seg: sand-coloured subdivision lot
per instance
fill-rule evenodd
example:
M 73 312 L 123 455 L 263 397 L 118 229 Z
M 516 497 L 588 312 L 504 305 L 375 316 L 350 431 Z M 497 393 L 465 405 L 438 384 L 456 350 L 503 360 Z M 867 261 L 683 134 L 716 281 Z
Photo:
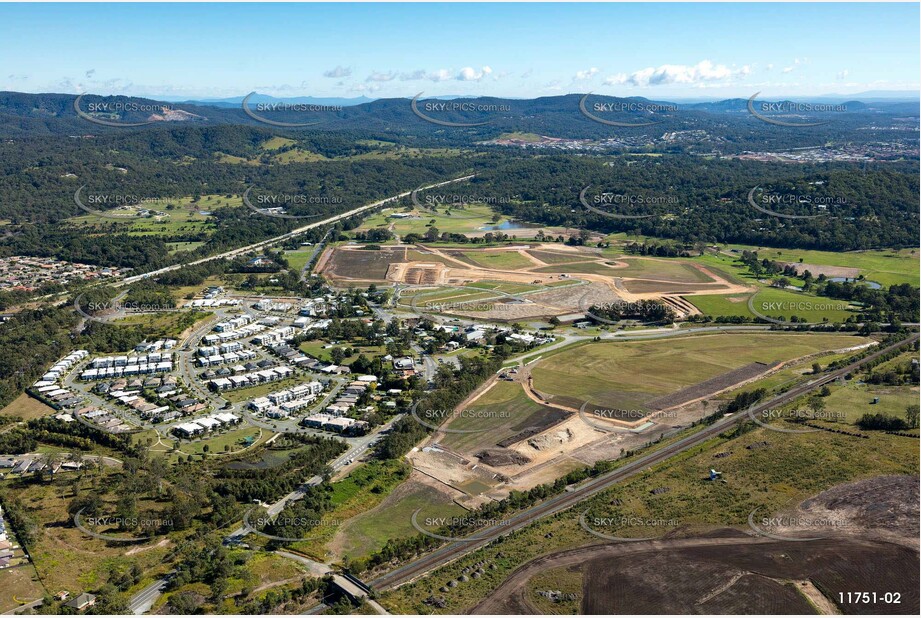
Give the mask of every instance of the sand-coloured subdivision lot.
M 517 285 L 522 289 L 506 289 L 494 297 L 497 305 L 494 311 L 480 303 L 472 311 L 455 305 L 442 313 L 487 319 L 509 321 L 581 314 L 593 303 L 629 302 L 647 299 L 663 299 L 681 316 L 699 312 L 694 306 L 676 295 L 717 294 L 735 294 L 749 292 L 749 288 L 732 283 L 701 265 L 684 261 L 632 256 L 615 259 L 603 257 L 599 250 L 593 248 L 521 244 L 523 245 L 483 248 L 443 248 L 419 245 L 409 246 L 386 246 L 374 251 L 357 245 L 338 246 L 328 251 L 320 261 L 317 270 L 328 277 L 333 284 L 350 285 L 356 282 L 373 282 L 399 284 L 407 286 L 459 287 L 482 283 Z M 510 303 L 508 292 L 517 295 L 514 303 Z
M 855 279 L 859 276 L 860 272 L 858 268 L 801 263 L 780 262 L 785 266 L 793 266 L 801 274 L 808 270 L 815 278 L 821 275 L 831 278 L 838 277 L 842 277 L 850 279 Z
M 533 365 L 518 368 L 513 381 L 493 379 L 461 404 L 443 428 L 466 433 L 436 432 L 426 446 L 435 447 L 409 455 L 415 467 L 451 488 L 469 494 L 471 501 L 503 498 L 511 490 L 522 490 L 553 480 L 572 469 L 604 459 L 615 459 L 620 452 L 637 448 L 672 427 L 698 420 L 717 408 L 721 394 L 767 375 L 789 361 L 825 351 L 841 350 L 867 343 L 868 339 L 851 335 L 761 333 L 704 335 L 652 341 L 596 342 L 566 349 L 543 358 Z
M 359 247 L 346 246 L 348 247 L 334 247 L 326 249 L 317 264 L 317 272 L 325 275 L 334 282 L 345 283 L 351 281 L 357 281 L 382 282 L 386 280 L 386 275 L 391 263 L 398 262 L 405 262 L 407 249 L 403 247 L 389 247 L 378 250 L 370 250 Z

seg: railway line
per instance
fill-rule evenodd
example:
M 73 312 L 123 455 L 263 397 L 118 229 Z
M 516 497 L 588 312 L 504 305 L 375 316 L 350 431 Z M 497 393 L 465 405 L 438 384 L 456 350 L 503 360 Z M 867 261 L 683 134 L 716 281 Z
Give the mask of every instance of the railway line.
M 658 450 L 628 463 L 617 469 L 585 482 L 568 492 L 558 495 L 508 518 L 500 524 L 480 530 L 461 540 L 453 542 L 371 581 L 370 586 L 377 591 L 398 587 L 487 545 L 491 542 L 525 527 L 538 520 L 564 511 L 584 500 L 706 441 L 731 427 L 748 419 L 750 413 L 757 413 L 786 404 L 811 391 L 840 378 L 867 363 L 900 347 L 918 340 L 918 332 L 878 350 L 867 356 L 836 370 L 827 373 L 746 410 L 726 417 L 696 432 Z

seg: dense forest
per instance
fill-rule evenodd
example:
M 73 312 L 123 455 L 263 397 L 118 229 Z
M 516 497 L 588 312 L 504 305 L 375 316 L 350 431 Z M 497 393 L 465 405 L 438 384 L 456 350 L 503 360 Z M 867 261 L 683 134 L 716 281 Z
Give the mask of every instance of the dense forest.
M 917 165 L 910 164 L 885 164 L 862 169 L 852 164 L 803 165 L 714 159 L 686 156 L 656 157 L 576 157 L 559 155 L 526 159 L 514 159 L 480 172 L 472 182 L 478 193 L 495 197 L 499 211 L 514 218 L 557 226 L 676 239 L 686 243 L 740 243 L 767 246 L 845 251 L 859 249 L 918 246 L 919 209 Z M 768 215 L 753 208 L 747 198 L 756 186 L 781 197 L 783 205 L 774 207 L 778 213 L 803 216 L 807 206 L 795 199 L 789 209 L 787 195 L 801 196 L 816 203 L 833 200 L 837 203 L 824 210 L 808 209 L 810 219 L 791 219 Z M 593 208 L 586 208 L 579 195 L 588 186 L 584 200 Z M 619 218 L 613 215 L 646 218 Z

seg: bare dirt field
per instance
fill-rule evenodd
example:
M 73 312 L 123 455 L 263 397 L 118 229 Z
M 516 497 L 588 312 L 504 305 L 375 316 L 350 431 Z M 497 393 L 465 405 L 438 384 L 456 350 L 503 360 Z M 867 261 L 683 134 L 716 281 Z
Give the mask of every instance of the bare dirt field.
M 918 534 L 918 478 L 913 476 L 881 476 L 839 485 L 802 502 L 792 513 L 802 523 L 786 531 L 793 537 L 784 540 L 752 535 L 749 530 L 717 529 L 701 536 L 594 545 L 557 552 L 536 559 L 520 567 L 489 596 L 469 611 L 474 614 L 546 614 L 547 581 L 540 575 L 548 571 L 581 573 L 581 590 L 569 591 L 583 614 L 913 614 L 919 613 Z M 816 517 L 847 521 L 849 525 L 822 539 L 812 538 Z M 856 591 L 876 591 L 876 600 L 847 595 Z M 540 599 L 541 608 L 535 607 L 534 598 Z
M 603 257 L 596 248 L 521 244 L 514 246 L 482 248 L 444 248 L 429 246 L 386 246 L 377 251 L 354 245 L 344 245 L 330 248 L 320 261 L 317 271 L 328 277 L 333 284 L 348 285 L 357 282 L 391 283 L 411 286 L 454 287 L 484 282 L 526 286 L 528 291 L 516 295 L 516 302 L 509 304 L 507 295 L 497 294 L 491 306 L 468 312 L 463 306 L 455 306 L 445 313 L 485 319 L 506 321 L 542 318 L 583 312 L 593 303 L 664 299 L 681 315 L 697 312 L 693 306 L 676 296 L 717 293 L 736 294 L 750 292 L 749 288 L 735 284 L 706 268 L 697 264 L 634 256 L 624 261 Z
M 858 268 L 799 263 L 782 262 L 781 264 L 795 267 L 801 274 L 807 270 L 815 277 L 823 274 L 827 277 L 843 277 L 851 279 L 858 277 L 860 272 Z

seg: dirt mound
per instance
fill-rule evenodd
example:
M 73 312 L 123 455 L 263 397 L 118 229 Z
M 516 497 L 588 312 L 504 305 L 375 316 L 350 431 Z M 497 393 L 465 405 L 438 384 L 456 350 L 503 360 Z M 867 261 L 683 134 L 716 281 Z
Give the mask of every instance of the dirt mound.
M 523 465 L 531 462 L 531 459 L 516 451 L 509 449 L 484 449 L 474 455 L 484 464 L 493 467 L 498 467 L 514 465 Z
M 567 428 L 562 429 L 562 430 L 542 435 L 528 440 L 528 444 L 536 450 L 541 451 L 561 445 L 571 441 L 574 436 L 573 432 Z
M 797 510 L 812 517 L 830 517 L 847 522 L 847 528 L 880 533 L 885 536 L 912 539 L 916 546 L 919 535 L 919 489 L 917 477 L 905 475 L 890 475 L 874 477 L 836 486 L 808 499 L 799 505 Z

